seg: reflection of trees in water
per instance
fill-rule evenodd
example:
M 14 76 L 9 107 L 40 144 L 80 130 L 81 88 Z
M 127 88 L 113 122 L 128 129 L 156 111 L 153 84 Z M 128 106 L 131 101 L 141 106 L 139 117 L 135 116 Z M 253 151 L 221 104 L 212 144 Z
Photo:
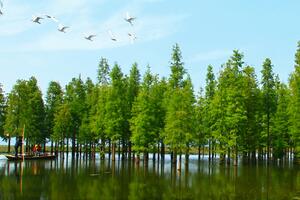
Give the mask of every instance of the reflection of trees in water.
M 214 165 L 207 162 L 201 162 L 196 167 L 185 168 L 182 172 L 166 170 L 164 162 L 148 163 L 148 167 L 144 164 L 138 166 L 134 162 L 127 160 L 123 161 L 119 160 L 112 162 L 108 160 L 92 160 L 85 158 L 81 158 L 69 160 L 66 158 L 44 162 L 25 162 L 23 174 L 23 197 L 20 193 L 20 167 L 19 162 L 8 162 L 0 168 L 0 172 L 5 172 L 6 175 L 0 177 L 0 199 L 38 199 L 43 196 L 47 199 L 145 199 L 268 199 L 291 199 L 296 196 L 300 185 L 300 180 L 297 168 L 273 167 L 268 168 L 262 165 L 244 166 L 235 167 Z M 193 165 L 193 161 L 189 164 Z

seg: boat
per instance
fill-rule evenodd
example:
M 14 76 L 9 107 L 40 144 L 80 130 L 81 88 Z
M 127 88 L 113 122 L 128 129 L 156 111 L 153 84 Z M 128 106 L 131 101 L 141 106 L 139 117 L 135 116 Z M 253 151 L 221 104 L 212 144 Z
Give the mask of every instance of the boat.
M 56 155 L 48 154 L 42 154 L 40 155 L 24 155 L 24 160 L 51 160 L 56 158 Z M 23 157 L 21 155 L 16 157 L 15 155 L 5 155 L 6 158 L 10 161 L 14 161 L 23 160 Z

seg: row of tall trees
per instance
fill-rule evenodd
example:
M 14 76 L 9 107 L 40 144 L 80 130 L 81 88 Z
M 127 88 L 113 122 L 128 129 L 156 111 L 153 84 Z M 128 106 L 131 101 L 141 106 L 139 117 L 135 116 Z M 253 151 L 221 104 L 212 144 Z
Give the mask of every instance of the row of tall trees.
M 257 79 L 255 68 L 244 64 L 244 58 L 241 52 L 234 50 L 233 54 L 216 75 L 211 65 L 207 67 L 206 85 L 196 96 L 191 79 L 184 66 L 180 49 L 177 43 L 173 48 L 170 65 L 171 72 L 168 79 L 152 73 L 149 66 L 142 77 L 137 64 L 133 64 L 129 75 L 124 75 L 120 66 L 116 63 L 111 67 L 105 58 L 101 58 L 98 68 L 96 84 L 89 78 L 84 82 L 80 76 L 72 79 L 64 88 L 57 82 L 50 82 L 44 101 L 34 76 L 28 80 L 18 80 L 9 94 L 5 95 L 0 86 L 0 133 L 3 138 L 8 140 L 12 137 L 19 135 L 26 126 L 25 136 L 27 145 L 35 143 L 51 143 L 51 149 L 76 152 L 89 151 L 99 148 L 103 153 L 106 149 L 111 153 L 114 161 L 116 152 L 125 157 L 134 155 L 138 160 L 142 154 L 146 160 L 149 152 L 164 154 L 167 149 L 171 154 L 175 163 L 178 154 L 180 161 L 182 153 L 188 158 L 191 148 L 198 149 L 198 153 L 207 153 L 210 161 L 219 155 L 221 162 L 232 162 L 236 165 L 239 154 L 246 159 L 269 159 L 293 156 L 300 159 L 300 42 L 295 57 L 295 70 L 290 74 L 289 84 L 282 83 L 274 73 L 272 61 L 268 58 L 262 63 L 261 80 Z

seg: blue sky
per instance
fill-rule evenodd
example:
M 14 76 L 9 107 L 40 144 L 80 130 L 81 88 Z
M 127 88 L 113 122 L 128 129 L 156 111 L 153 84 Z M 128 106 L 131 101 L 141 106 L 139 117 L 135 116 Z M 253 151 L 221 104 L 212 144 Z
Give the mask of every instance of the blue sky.
M 195 90 L 198 91 L 200 86 L 204 87 L 207 64 L 213 64 L 215 72 L 219 71 L 221 65 L 228 59 L 233 49 L 238 49 L 244 53 L 246 64 L 254 66 L 259 77 L 263 60 L 268 57 L 272 59 L 275 73 L 278 73 L 282 81 L 287 82 L 289 74 L 293 71 L 294 59 L 297 43 L 300 39 L 299 18 L 300 1 L 292 0 L 288 1 L 272 0 L 254 0 L 250 1 L 232 0 L 221 1 L 213 0 L 208 1 L 196 0 L 184 1 L 178 0 L 52 0 L 2 0 L 4 5 L 4 15 L 0 17 L 0 81 L 4 86 L 4 91 L 9 92 L 17 79 L 27 79 L 32 75 L 38 79 L 41 90 L 45 93 L 49 82 L 53 80 L 58 81 L 63 85 L 67 84 L 73 77 L 78 77 L 79 73 L 83 78 L 90 77 L 96 81 L 97 65 L 101 57 L 107 58 L 111 64 L 118 62 L 121 66 L 124 73 L 128 73 L 133 62 L 137 62 L 142 74 L 149 63 L 153 72 L 165 76 L 169 75 L 169 65 L 172 46 L 176 43 L 180 45 L 185 65 L 192 78 Z M 62 24 L 72 27 L 67 34 L 57 32 L 57 24 L 49 20 L 43 20 L 41 25 L 35 24 L 30 21 L 33 15 L 43 14 L 45 13 L 56 16 Z M 123 20 L 127 11 L 138 18 L 133 27 Z M 83 39 L 83 33 L 93 33 L 98 34 L 93 43 Z M 127 32 L 135 32 L 138 39 L 132 44 L 127 36 Z M 111 30 L 120 41 L 114 42 L 110 40 L 106 30 Z

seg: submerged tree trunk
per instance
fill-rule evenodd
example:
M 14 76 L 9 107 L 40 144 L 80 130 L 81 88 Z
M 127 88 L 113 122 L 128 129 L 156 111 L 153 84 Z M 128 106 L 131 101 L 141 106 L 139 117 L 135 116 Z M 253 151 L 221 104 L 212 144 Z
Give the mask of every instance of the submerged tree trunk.
M 228 149 L 227 162 L 228 165 L 230 165 L 230 160 L 231 154 L 230 150 L 231 151 L 229 147 Z
M 185 168 L 187 168 L 189 163 L 189 145 L 187 145 L 187 148 L 185 154 Z M 199 147 L 199 149 L 200 149 L 200 148 Z M 200 155 L 200 154 L 199 153 L 199 155 Z
M 109 138 L 108 145 L 108 151 L 110 152 L 108 152 L 110 157 L 111 153 L 111 140 Z
M 76 129 L 74 129 L 72 140 L 72 155 L 75 154 L 76 148 Z
M 11 137 L 9 135 L 8 140 L 8 153 L 10 153 L 11 149 L 10 151 L 11 143 Z
M 51 140 L 51 151 L 50 149 L 52 155 L 53 153 L 53 140 Z
M 114 140 L 112 143 L 112 161 L 115 161 L 115 155 L 116 147 L 116 143 Z
M 208 151 L 209 163 L 211 160 L 211 141 L 209 138 L 208 147 L 209 153 Z
M 201 145 L 199 143 L 198 148 L 198 160 L 200 160 L 201 154 Z
M 43 153 L 47 152 L 46 151 L 46 141 L 45 139 L 43 146 Z
M 238 164 L 238 150 L 236 145 L 233 150 L 234 153 L 233 164 L 235 166 L 239 165 Z
M 132 155 L 131 156 L 132 152 L 132 146 L 131 141 L 129 141 L 128 148 L 128 158 L 131 159 Z
M 182 155 L 182 153 L 180 149 L 179 156 L 178 169 L 178 171 L 181 171 Z
M 69 150 L 69 139 L 68 138 L 66 139 L 67 143 L 66 152 L 68 156 Z M 63 141 L 63 146 L 64 144 L 64 139 Z M 63 152 L 64 152 L 64 151 L 63 150 Z
M 165 146 L 163 140 L 161 143 L 161 159 L 164 160 L 165 150 Z

